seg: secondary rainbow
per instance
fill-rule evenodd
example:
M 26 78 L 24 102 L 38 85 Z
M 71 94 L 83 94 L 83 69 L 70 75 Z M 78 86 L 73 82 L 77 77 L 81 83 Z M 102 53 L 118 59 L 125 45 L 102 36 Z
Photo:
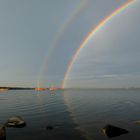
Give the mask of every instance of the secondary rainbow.
M 85 47 L 88 43 L 101 28 L 104 27 L 105 24 L 115 16 L 122 12 L 123 11 L 128 7 L 133 4 L 136 0 L 129 0 L 129 1 L 125 3 L 118 8 L 105 18 L 94 28 L 93 29 L 88 35 L 77 50 L 76 51 L 69 63 L 68 66 L 68 67 L 64 76 L 64 78 L 62 84 L 62 88 L 63 88 L 65 87 L 68 76 L 69 75 L 73 65 L 81 51 L 83 47 Z
M 53 41 L 50 46 L 50 47 L 47 52 L 44 58 L 43 64 L 40 69 L 37 83 L 37 87 L 42 87 L 43 83 L 44 82 L 40 80 L 44 79 L 42 78 L 46 72 L 48 68 L 47 68 L 49 64 L 49 60 L 51 59 L 51 56 L 55 47 L 58 47 L 59 42 L 62 37 L 67 29 L 74 20 L 83 9 L 87 6 L 88 6 L 89 2 L 85 0 L 81 0 L 74 9 L 72 9 L 69 15 L 69 17 L 68 15 L 64 22 L 59 29 L 54 37 Z

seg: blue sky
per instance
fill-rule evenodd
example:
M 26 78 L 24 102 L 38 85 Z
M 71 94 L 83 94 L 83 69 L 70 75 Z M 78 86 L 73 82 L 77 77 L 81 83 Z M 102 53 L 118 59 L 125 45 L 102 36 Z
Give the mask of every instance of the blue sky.
M 69 61 L 72 57 L 74 53 L 84 39 L 94 26 L 96 26 L 101 20 L 127 0 L 116 1 L 112 0 L 69 0 L 18 0 L 1 0 L 0 3 L 0 51 L 0 86 L 36 86 L 38 82 L 43 86 L 57 85 L 61 85 Z M 140 80 L 139 72 L 140 68 L 139 62 L 140 58 L 139 54 L 140 50 L 139 43 L 140 45 L 140 28 L 139 30 L 140 20 L 139 15 L 140 3 L 138 0 L 134 5 L 130 7 L 125 11 L 114 18 L 103 29 L 99 31 L 90 43 L 81 52 L 73 66 L 67 82 L 67 87 L 120 87 L 139 86 Z M 64 26 L 67 26 L 60 36 L 57 35 Z M 81 3 L 83 3 L 83 7 L 79 10 L 78 8 Z M 57 37 L 56 46 L 53 44 Z M 73 11 L 77 11 L 73 14 L 72 16 Z

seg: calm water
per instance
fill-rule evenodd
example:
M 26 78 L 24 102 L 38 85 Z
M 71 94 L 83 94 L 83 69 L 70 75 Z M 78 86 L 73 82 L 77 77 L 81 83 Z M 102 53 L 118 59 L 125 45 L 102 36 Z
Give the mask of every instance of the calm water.
M 14 116 L 21 116 L 26 120 L 27 126 L 23 128 L 7 128 L 7 140 L 47 140 L 58 140 L 56 139 L 65 140 L 107 140 L 108 138 L 101 132 L 101 128 L 105 126 L 106 124 L 110 124 L 127 129 L 130 133 L 113 138 L 115 140 L 140 140 L 140 124 L 135 123 L 135 121 L 140 120 L 140 90 L 76 90 L 54 91 L 41 91 L 41 92 L 29 90 L 10 90 L 12 91 L 0 92 L 0 124 L 3 124 L 9 117 Z M 46 127 L 48 126 L 52 126 L 55 128 L 52 130 L 47 130 Z

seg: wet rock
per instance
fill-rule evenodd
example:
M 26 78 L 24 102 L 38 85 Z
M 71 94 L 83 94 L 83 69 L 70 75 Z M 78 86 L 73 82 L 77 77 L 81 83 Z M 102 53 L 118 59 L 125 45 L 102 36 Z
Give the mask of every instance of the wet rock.
M 103 133 L 109 138 L 116 137 L 116 136 L 120 136 L 120 135 L 128 133 L 128 131 L 122 128 L 117 127 L 112 125 L 107 125 L 103 128 L 102 129 Z
M 136 121 L 133 123 L 140 124 L 140 120 Z
M 27 126 L 26 125 L 26 124 L 22 117 L 18 116 L 14 116 L 14 117 L 9 118 L 6 123 L 6 126 L 9 127 L 18 127 L 19 128 Z
M 4 126 L 0 126 L 0 140 L 6 140 L 6 130 Z
M 55 128 L 52 126 L 47 126 L 46 128 L 47 130 L 51 130 Z

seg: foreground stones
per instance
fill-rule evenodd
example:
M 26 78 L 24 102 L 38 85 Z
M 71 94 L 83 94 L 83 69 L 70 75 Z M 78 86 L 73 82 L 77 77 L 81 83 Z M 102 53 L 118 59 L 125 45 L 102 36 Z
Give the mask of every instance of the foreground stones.
M 107 125 L 103 128 L 102 129 L 103 133 L 109 138 L 115 137 L 119 136 L 123 134 L 127 134 L 129 132 L 125 129 L 121 128 L 111 125 Z
M 25 127 L 26 125 L 26 124 L 22 117 L 18 116 L 15 116 L 10 118 L 6 121 L 5 126 L 10 127 L 19 127 L 17 128 L 21 127 Z
M 6 130 L 4 126 L 0 126 L 0 140 L 6 140 Z
M 16 127 L 20 128 L 26 126 L 26 124 L 22 117 L 18 116 L 15 116 L 10 118 L 1 126 L 0 127 L 0 140 L 6 140 L 6 127 Z

